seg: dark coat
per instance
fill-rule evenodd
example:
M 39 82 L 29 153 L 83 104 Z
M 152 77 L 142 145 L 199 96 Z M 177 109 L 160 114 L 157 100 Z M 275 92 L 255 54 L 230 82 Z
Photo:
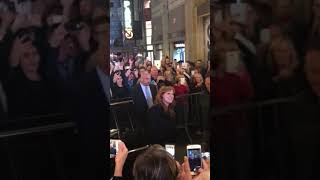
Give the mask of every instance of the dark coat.
M 150 143 L 155 144 L 161 144 L 163 145 L 167 143 L 175 143 L 176 131 L 176 122 L 174 119 L 170 118 L 169 114 L 165 112 L 161 105 L 155 105 L 149 109 L 148 114 L 148 128 L 147 128 L 149 133 Z
M 76 123 L 79 132 L 80 142 L 80 146 L 79 148 L 81 156 L 81 161 L 80 165 L 79 178 L 84 179 L 93 179 L 98 180 L 107 178 L 107 156 L 109 149 L 107 146 L 108 135 L 109 109 L 109 103 L 105 94 L 100 80 L 96 70 L 89 73 L 79 82 L 73 87 L 77 87 L 76 88 L 73 101 L 73 118 Z
M 147 114 L 149 108 L 142 89 L 140 83 L 137 83 L 132 90 L 132 96 L 134 104 L 134 110 L 137 124 L 138 128 L 139 126 L 143 128 L 145 125 Z M 157 93 L 157 89 L 155 85 L 150 85 L 150 89 L 152 94 L 153 100 L 155 99 Z

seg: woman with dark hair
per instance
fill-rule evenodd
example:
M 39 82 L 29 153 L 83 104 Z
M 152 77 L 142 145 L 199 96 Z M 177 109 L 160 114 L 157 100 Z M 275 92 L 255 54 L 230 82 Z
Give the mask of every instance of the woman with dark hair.
M 18 46 L 25 47 L 22 49 L 18 49 L 15 53 L 15 59 L 11 63 L 15 62 L 16 66 L 11 65 L 12 69 L 9 75 L 8 86 L 7 93 L 8 91 L 8 106 L 9 114 L 10 118 L 18 118 L 24 116 L 32 116 L 42 114 L 46 114 L 56 112 L 58 108 L 57 96 L 56 92 L 53 87 L 49 82 L 45 80 L 40 70 L 41 59 L 38 48 L 30 42 L 23 43 L 20 39 L 16 39 L 15 44 L 21 44 Z
M 154 106 L 149 109 L 148 116 L 148 127 L 150 142 L 154 144 L 164 144 L 170 142 L 175 142 L 176 132 L 176 121 L 175 123 L 176 115 L 174 109 L 175 108 L 174 93 L 174 88 L 171 86 L 162 86 L 159 90 L 155 100 Z M 167 133 L 162 133 L 165 131 Z

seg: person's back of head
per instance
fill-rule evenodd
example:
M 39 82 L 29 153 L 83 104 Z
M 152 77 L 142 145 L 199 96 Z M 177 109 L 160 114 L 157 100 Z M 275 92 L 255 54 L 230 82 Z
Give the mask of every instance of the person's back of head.
M 133 175 L 135 178 L 135 180 L 174 180 L 177 178 L 178 174 L 178 168 L 176 164 L 176 162 L 173 158 L 162 146 L 158 145 L 153 145 L 153 146 L 149 148 L 146 152 L 140 155 L 136 160 L 134 164 L 133 171 Z

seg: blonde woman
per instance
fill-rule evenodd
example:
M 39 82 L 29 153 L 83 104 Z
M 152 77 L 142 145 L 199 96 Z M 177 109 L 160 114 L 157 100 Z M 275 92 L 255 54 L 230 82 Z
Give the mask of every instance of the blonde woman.
M 155 102 L 153 107 L 150 108 L 148 114 L 148 127 L 149 135 L 151 143 L 156 144 L 160 144 L 164 145 L 166 143 L 173 143 L 175 142 L 176 130 L 176 123 L 175 118 L 176 120 L 175 106 L 174 95 L 175 91 L 173 87 L 171 86 L 162 86 L 159 90 L 156 96 Z

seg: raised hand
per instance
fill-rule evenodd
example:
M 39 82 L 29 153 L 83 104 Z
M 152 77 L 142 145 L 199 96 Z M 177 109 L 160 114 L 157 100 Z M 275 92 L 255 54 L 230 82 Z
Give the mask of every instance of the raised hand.
M 128 154 L 128 150 L 124 143 L 121 140 L 119 143 L 119 150 L 115 158 L 115 169 L 114 176 L 122 177 L 122 173 L 123 167 L 124 165 Z
M 32 48 L 32 41 L 26 41 L 24 40 L 28 37 L 27 36 L 23 36 L 20 38 L 18 37 L 14 40 L 12 48 L 10 54 L 9 59 L 10 65 L 11 67 L 15 67 L 19 65 L 21 56 L 23 55 L 24 51 L 28 50 L 31 46 Z

